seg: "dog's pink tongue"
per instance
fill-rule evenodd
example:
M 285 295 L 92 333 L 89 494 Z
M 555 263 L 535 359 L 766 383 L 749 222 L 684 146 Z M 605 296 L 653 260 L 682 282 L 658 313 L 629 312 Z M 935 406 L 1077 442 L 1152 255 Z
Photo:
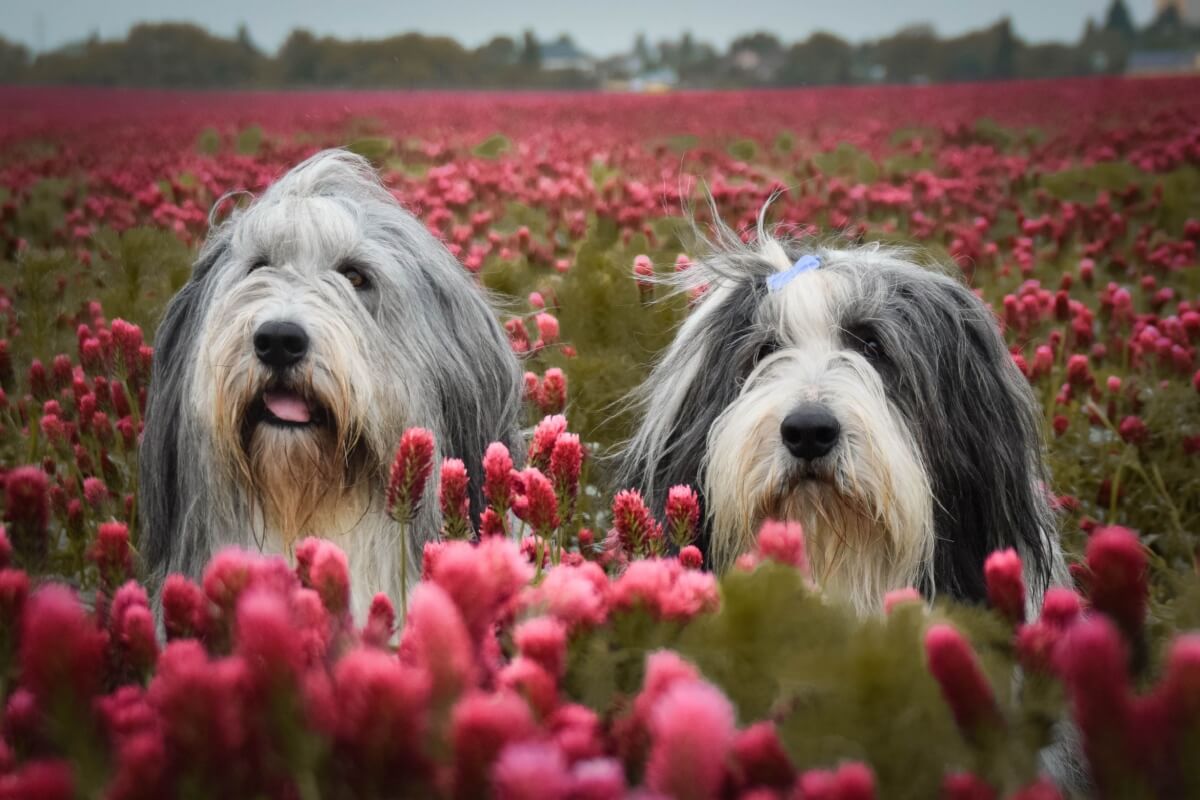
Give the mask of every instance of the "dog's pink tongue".
M 311 419 L 309 407 L 301 396 L 288 392 L 265 392 L 264 397 L 264 402 L 267 408 L 273 415 L 281 420 L 298 423 L 308 423 Z

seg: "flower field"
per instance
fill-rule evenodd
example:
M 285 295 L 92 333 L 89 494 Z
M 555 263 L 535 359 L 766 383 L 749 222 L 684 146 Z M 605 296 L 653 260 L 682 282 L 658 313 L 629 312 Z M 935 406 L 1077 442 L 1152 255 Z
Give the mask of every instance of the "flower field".
M 0 799 L 213 797 L 806 798 L 1200 797 L 1200 195 L 1200 81 L 1159 79 L 633 96 L 551 94 L 203 93 L 0 88 L 0 461 L 4 526 L 0 541 Z M 989 609 L 898 593 L 870 620 L 822 599 L 810 580 L 800 526 L 768 522 L 736 569 L 720 579 L 699 569 L 697 495 L 680 486 L 661 510 L 609 481 L 610 456 L 632 425 L 619 402 L 645 375 L 689 305 L 653 280 L 702 258 L 689 218 L 708 222 L 705 189 L 725 222 L 746 229 L 774 193 L 769 219 L 795 231 L 914 243 L 960 270 L 994 309 L 1017 361 L 1044 402 L 1048 464 L 1075 585 L 1049 591 L 1041 617 L 1025 620 L 1020 561 L 1009 551 L 988 561 Z M 289 560 L 227 550 L 200 576 L 171 576 L 156 599 L 139 583 L 137 457 L 157 320 L 185 279 L 208 222 L 319 148 L 345 145 L 374 161 L 391 189 L 501 301 L 509 338 L 526 363 L 528 452 L 493 445 L 484 462 L 489 507 L 477 532 L 467 516 L 462 464 L 431 465 L 428 433 L 412 428 L 398 445 L 388 503 L 405 526 L 435 466 L 444 521 L 439 542 L 426 546 L 420 585 L 397 608 L 381 594 L 366 614 L 352 615 L 346 556 L 324 540 L 303 540 Z M 1060 791 L 1047 778 L 1046 767 L 1085 773 Z M 521 524 L 505 537 L 510 510 Z

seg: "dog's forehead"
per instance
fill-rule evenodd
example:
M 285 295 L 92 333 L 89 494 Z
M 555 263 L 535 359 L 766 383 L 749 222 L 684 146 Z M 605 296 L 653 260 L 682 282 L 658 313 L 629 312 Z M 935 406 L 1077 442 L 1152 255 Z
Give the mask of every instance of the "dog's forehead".
M 796 343 L 802 343 L 829 340 L 836 334 L 848 293 L 849 283 L 846 275 L 830 269 L 815 269 L 796 276 L 778 290 L 767 295 L 763 310 L 768 317 L 768 321 L 780 334 Z
M 350 256 L 361 246 L 365 236 L 363 221 L 350 205 L 336 197 L 287 195 L 255 205 L 238 227 L 240 244 L 269 258 L 280 265 L 286 263 L 298 269 L 331 267 L 338 259 Z

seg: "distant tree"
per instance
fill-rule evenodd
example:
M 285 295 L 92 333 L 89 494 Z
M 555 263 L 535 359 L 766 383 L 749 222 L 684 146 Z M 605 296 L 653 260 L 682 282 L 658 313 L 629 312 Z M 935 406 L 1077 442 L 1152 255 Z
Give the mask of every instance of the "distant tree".
M 261 51 L 253 40 L 246 24 L 242 23 L 238 26 L 236 37 L 236 41 L 243 50 L 249 54 L 257 56 L 261 55 Z
M 0 83 L 10 83 L 23 79 L 30 63 L 30 54 L 27 48 L 17 43 L 11 42 L 0 36 Z
M 541 51 L 540 46 L 534 34 L 531 30 L 526 30 L 523 35 L 523 41 L 519 59 L 520 64 L 527 69 L 532 70 L 536 70 L 540 69 L 541 63 Z
M 644 33 L 639 32 L 635 38 L 632 54 L 639 61 L 639 65 L 643 68 L 647 68 L 653 64 L 654 60 L 651 50 L 646 37 Z
M 996 27 L 996 41 L 992 72 L 992 77 L 1003 79 L 1011 78 L 1015 75 L 1017 51 L 1020 45 L 1012 30 L 1011 18 L 1005 17 Z
M 692 35 L 690 31 L 685 31 L 680 40 L 678 51 L 678 58 L 679 66 L 684 66 L 691 63 L 694 59 L 696 54 L 696 47 Z
M 836 36 L 828 33 L 817 32 L 804 42 L 795 44 L 788 51 L 776 79 L 777 84 L 786 85 L 821 85 L 845 83 L 850 82 L 853 57 L 853 46 Z
M 1107 11 L 1104 27 L 1105 30 L 1115 33 L 1128 40 L 1134 38 L 1136 31 L 1132 18 L 1124 0 L 1113 0 Z
M 288 37 L 280 49 L 276 58 L 276 66 L 280 79 L 283 83 L 291 85 L 317 85 L 320 74 L 321 47 L 316 38 L 311 32 L 303 29 L 295 29 Z
M 476 50 L 476 55 L 483 64 L 499 66 L 508 66 L 517 62 L 520 54 L 515 40 L 508 36 L 497 36 L 487 42 Z

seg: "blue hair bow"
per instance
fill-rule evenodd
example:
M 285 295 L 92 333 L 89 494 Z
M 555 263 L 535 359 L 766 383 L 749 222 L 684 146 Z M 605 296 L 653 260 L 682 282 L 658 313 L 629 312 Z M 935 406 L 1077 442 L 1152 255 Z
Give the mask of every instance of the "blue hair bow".
M 769 292 L 774 293 L 778 292 L 799 275 L 812 270 L 818 269 L 821 265 L 820 257 L 809 254 L 800 257 L 789 270 L 769 275 L 766 282 Z

